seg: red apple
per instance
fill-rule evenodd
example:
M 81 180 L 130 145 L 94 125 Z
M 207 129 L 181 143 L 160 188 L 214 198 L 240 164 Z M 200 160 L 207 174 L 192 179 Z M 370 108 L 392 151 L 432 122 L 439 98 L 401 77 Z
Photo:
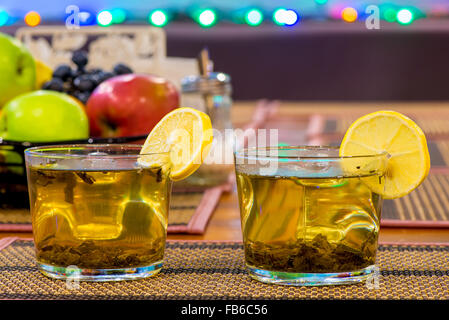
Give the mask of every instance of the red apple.
M 152 75 L 138 74 L 126 74 L 111 78 L 101 83 L 94 91 L 88 100 L 86 106 L 86 111 L 89 119 L 90 133 L 91 137 L 115 137 L 132 136 L 148 134 L 151 130 L 160 120 L 165 115 L 179 106 L 179 94 L 175 86 L 164 78 Z

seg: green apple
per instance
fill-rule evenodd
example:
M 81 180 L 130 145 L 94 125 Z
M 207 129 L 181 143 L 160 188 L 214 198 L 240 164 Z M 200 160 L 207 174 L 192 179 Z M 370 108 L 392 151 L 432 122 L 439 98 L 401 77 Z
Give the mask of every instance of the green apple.
M 28 50 L 23 45 L 20 41 L 6 34 L 0 33 L 0 108 L 9 100 L 20 94 L 34 90 L 36 74 L 34 59 Z
M 82 105 L 70 96 L 66 94 L 47 90 L 40 90 L 23 94 L 9 101 L 4 107 L 0 115 L 0 137 L 6 140 L 36 142 L 46 142 L 83 139 L 88 138 L 89 132 L 88 118 Z

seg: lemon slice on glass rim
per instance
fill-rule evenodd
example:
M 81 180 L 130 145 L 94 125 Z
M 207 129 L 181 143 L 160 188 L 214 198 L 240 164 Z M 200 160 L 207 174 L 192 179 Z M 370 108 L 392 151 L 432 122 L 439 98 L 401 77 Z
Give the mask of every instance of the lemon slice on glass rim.
M 356 170 L 349 167 L 351 163 L 351 156 L 357 156 L 387 153 L 387 159 L 385 171 L 385 184 L 379 184 L 378 179 L 364 179 L 365 183 L 375 192 L 381 195 L 386 199 L 395 199 L 406 195 L 419 186 L 428 175 L 430 168 L 430 158 L 425 135 L 419 126 L 409 118 L 397 112 L 391 111 L 378 111 L 363 116 L 355 121 L 348 129 L 341 143 L 340 150 L 340 156 L 349 157 L 347 163 L 343 162 L 344 170 Z
M 148 136 L 140 152 L 142 156 L 137 160 L 140 165 L 149 167 L 156 166 L 163 166 L 167 161 L 167 154 L 169 155 L 170 163 L 170 171 L 169 175 L 172 181 L 178 181 L 186 178 L 198 169 L 208 154 L 212 145 L 213 135 L 211 121 L 208 115 L 193 108 L 187 107 L 182 107 L 174 110 L 164 116 L 152 130 Z

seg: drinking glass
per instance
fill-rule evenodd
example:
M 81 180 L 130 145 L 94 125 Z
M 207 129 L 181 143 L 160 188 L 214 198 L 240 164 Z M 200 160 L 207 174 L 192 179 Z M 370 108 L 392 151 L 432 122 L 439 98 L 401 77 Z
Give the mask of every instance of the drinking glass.
M 52 278 L 64 279 L 76 273 L 77 279 L 88 281 L 104 281 L 138 279 L 155 275 L 161 270 L 165 246 L 171 182 L 169 178 L 170 167 L 169 154 L 160 153 L 140 155 L 141 145 L 61 145 L 36 147 L 25 150 L 25 156 L 33 231 L 37 263 L 41 272 Z M 159 165 L 145 165 L 155 162 Z
M 380 219 L 383 198 L 380 194 L 385 184 L 387 157 L 386 153 L 349 157 L 340 157 L 338 148 L 330 147 L 308 147 L 276 147 L 243 149 L 235 153 L 235 163 L 246 266 L 251 277 L 263 282 L 290 285 L 326 285 L 354 283 L 364 281 L 374 272 Z

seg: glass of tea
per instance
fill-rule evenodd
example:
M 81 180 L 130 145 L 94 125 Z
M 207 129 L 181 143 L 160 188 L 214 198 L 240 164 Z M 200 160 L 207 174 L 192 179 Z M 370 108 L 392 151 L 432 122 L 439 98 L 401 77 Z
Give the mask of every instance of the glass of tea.
M 155 275 L 161 270 L 165 245 L 171 183 L 169 178 L 170 164 L 168 154 L 139 154 L 141 145 L 118 145 L 61 145 L 30 148 L 25 151 L 25 155 L 32 221 L 37 263 L 40 270 L 49 277 L 63 279 L 76 272 L 77 279 L 87 281 L 104 281 L 137 279 Z M 147 160 L 156 157 L 161 165 L 149 167 L 144 165 L 143 156 Z
M 251 277 L 263 282 L 290 285 L 327 285 L 356 283 L 364 281 L 374 272 L 382 203 L 382 197 L 370 188 L 374 183 L 379 191 L 385 184 L 387 153 L 348 157 L 339 157 L 339 148 L 329 147 L 269 147 L 243 149 L 235 153 L 235 163 L 246 266 Z

